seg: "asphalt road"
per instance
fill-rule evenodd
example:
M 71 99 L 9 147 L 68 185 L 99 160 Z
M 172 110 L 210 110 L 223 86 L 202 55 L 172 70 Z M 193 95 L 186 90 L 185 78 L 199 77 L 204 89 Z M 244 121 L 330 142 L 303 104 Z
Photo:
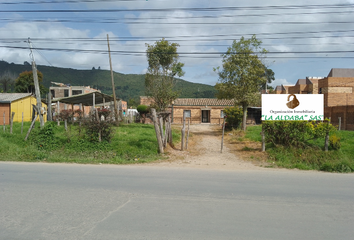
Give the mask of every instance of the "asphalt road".
M 240 171 L 212 171 L 192 169 L 176 169 L 140 166 L 75 165 L 63 164 L 12 163 L 0 162 L 0 240 L 25 239 L 135 239 L 283 239 L 322 239 L 354 239 L 354 175 L 282 170 Z

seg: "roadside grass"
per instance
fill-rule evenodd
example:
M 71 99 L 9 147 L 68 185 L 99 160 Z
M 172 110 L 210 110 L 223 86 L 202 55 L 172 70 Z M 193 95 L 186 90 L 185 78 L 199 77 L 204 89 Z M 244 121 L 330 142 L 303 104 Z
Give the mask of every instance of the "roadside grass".
M 316 170 L 334 172 L 354 172 L 354 131 L 338 131 L 335 133 L 341 140 L 341 147 L 338 151 L 330 148 L 328 152 L 324 152 L 324 139 L 320 139 L 309 141 L 309 147 L 305 148 L 286 148 L 282 146 L 275 146 L 270 143 L 266 143 L 266 151 L 268 162 L 271 163 L 267 167 L 275 166 L 287 168 L 295 168 L 303 170 Z M 242 142 L 246 140 L 256 142 L 261 142 L 261 126 L 248 126 L 245 134 L 241 138 Z M 249 149 L 244 149 L 244 151 L 249 151 Z
M 28 141 L 23 141 L 30 126 L 30 123 L 24 123 L 23 133 L 21 135 L 21 123 L 14 123 L 13 134 L 9 134 L 9 126 L 6 126 L 6 133 L 0 128 L 0 161 L 49 162 L 92 164 L 125 164 L 149 162 L 166 157 L 157 153 L 158 148 L 155 131 L 153 125 L 143 124 L 122 124 L 118 127 L 113 127 L 114 135 L 110 142 L 102 141 L 101 143 L 90 141 L 85 135 L 85 131 L 77 125 L 69 125 L 67 132 L 62 123 L 59 127 L 54 123 L 45 123 L 50 124 L 51 128 L 40 135 L 40 130 L 37 123 L 30 135 Z M 178 132 L 174 130 L 173 135 L 174 140 L 178 141 L 180 137 Z

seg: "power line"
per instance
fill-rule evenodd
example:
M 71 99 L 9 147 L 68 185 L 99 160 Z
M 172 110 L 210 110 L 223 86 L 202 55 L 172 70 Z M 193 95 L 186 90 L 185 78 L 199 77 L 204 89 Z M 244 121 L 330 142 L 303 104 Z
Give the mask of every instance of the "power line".
M 54 12 L 63 13 L 96 13 L 119 12 L 159 12 L 182 11 L 205 12 L 223 11 L 242 10 L 272 10 L 276 9 L 280 10 L 291 9 L 291 10 L 296 9 L 328 9 L 349 8 L 353 8 L 354 4 L 324 4 L 322 5 L 291 5 L 259 6 L 237 7 L 219 7 L 197 8 L 145 8 L 135 9 L 137 8 L 131 9 L 60 9 L 30 10 L 23 9 L 13 10 L 0 10 L 0 12 L 7 13 L 56 13 Z
M 352 51 L 347 50 L 343 51 L 337 51 L 298 51 L 278 52 L 270 51 L 266 53 L 269 54 L 280 54 L 282 55 L 287 54 L 337 54 L 350 53 L 354 53 L 354 50 Z M 89 49 L 79 49 L 59 48 L 36 48 L 36 50 L 51 51 L 59 51 L 74 52 L 95 53 L 100 53 L 107 54 L 107 50 L 101 50 L 95 49 L 97 50 Z M 219 55 L 227 53 L 225 52 L 208 52 L 202 51 L 204 52 L 181 52 L 177 53 L 181 56 L 186 55 Z M 146 52 L 136 51 L 126 51 L 112 50 L 111 52 L 113 53 L 125 55 L 123 54 L 139 54 L 146 55 Z M 26 47 L 6 46 L 0 46 L 0 47 L 4 48 L 17 49 L 27 49 Z M 238 53 L 241 54 L 242 56 L 242 53 Z

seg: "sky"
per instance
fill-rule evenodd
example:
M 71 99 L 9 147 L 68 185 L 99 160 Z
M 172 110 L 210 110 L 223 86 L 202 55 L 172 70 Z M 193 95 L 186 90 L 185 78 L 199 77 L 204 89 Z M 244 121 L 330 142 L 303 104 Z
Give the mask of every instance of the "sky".
M 300 0 L 296 1 L 282 0 L 251 0 L 247 1 L 233 0 L 61 0 L 0 0 L 0 59 L 10 62 L 21 64 L 25 61 L 31 62 L 28 38 L 30 38 L 36 63 L 42 65 L 79 69 L 110 69 L 107 42 L 108 33 L 112 59 L 113 71 L 128 74 L 144 74 L 147 69 L 146 46 L 164 38 L 170 42 L 179 43 L 180 61 L 184 63 L 185 75 L 183 79 L 192 82 L 214 85 L 218 82 L 218 75 L 213 69 L 223 64 L 221 54 L 226 52 L 234 40 L 238 41 L 242 36 L 247 39 L 255 35 L 262 43 L 261 47 L 265 48 L 268 52 L 265 64 L 275 72 L 275 80 L 271 85 L 294 85 L 298 79 L 309 77 L 326 77 L 332 68 L 354 68 L 354 0 Z M 69 83 L 70 79 L 63 79 L 63 83 Z

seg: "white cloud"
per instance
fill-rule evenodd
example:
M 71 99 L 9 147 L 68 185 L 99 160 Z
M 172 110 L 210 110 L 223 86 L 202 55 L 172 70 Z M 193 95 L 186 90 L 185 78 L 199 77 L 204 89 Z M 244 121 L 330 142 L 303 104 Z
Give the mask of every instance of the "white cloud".
M 217 78 L 212 71 L 213 67 L 221 66 L 221 57 L 217 55 L 196 55 L 192 53 L 225 52 L 235 38 L 256 34 L 258 39 L 262 40 L 265 48 L 272 52 L 344 51 L 348 51 L 348 45 L 352 44 L 352 38 L 345 33 L 324 32 L 340 30 L 345 31 L 352 30 L 352 24 L 334 24 L 325 22 L 352 22 L 352 14 L 344 13 L 352 8 L 340 9 L 332 8 L 314 9 L 307 7 L 286 9 L 262 8 L 267 6 L 308 5 L 319 5 L 354 2 L 338 0 L 315 0 L 310 3 L 304 0 L 300 0 L 296 2 L 288 0 L 278 1 L 263 1 L 209 0 L 205 1 L 197 0 L 182 1 L 160 0 L 150 0 L 148 1 L 123 1 L 65 5 L 59 5 L 64 8 L 68 6 L 72 9 L 130 9 L 130 12 L 58 14 L 46 18 L 39 13 L 31 16 L 18 14 L 9 14 L 8 17 L 14 20 L 26 19 L 26 22 L 15 22 L 0 26 L 1 37 L 0 46 L 22 47 L 25 49 L 15 49 L 0 47 L 1 58 L 9 62 L 22 63 L 29 60 L 28 44 L 23 42 L 29 35 L 32 39 L 35 48 L 97 50 L 101 52 L 94 53 L 51 51 L 40 51 L 45 58 L 35 52 L 36 59 L 39 64 L 48 65 L 46 58 L 53 66 L 87 69 L 99 66 L 103 69 L 109 69 L 106 38 L 108 32 L 110 37 L 113 69 L 124 73 L 145 73 L 147 65 L 145 43 L 152 44 L 163 37 L 172 42 L 181 44 L 177 51 L 191 55 L 181 55 L 181 62 L 185 63 L 185 80 L 198 82 L 215 83 Z M 322 70 L 323 62 L 327 61 L 326 66 L 338 66 L 349 67 L 348 61 L 337 59 L 317 59 L 309 61 L 313 66 L 305 68 L 300 62 L 304 62 L 303 56 L 326 56 L 319 54 L 306 54 L 283 53 L 276 55 L 269 53 L 269 62 L 275 61 L 271 67 L 277 75 L 279 84 L 290 81 L 289 72 L 293 78 L 300 78 L 304 76 L 321 74 L 320 70 L 314 73 L 308 71 L 319 69 L 327 72 L 331 69 Z M 36 18 L 47 19 L 66 19 L 77 20 L 88 19 L 94 21 L 118 21 L 114 24 L 84 23 L 39 23 L 29 21 Z M 225 10 L 213 9 L 216 11 L 187 11 L 192 7 L 205 7 L 216 8 L 225 7 Z M 166 9 L 180 8 L 174 11 L 148 11 L 136 12 L 135 9 Z M 322 22 L 315 24 L 281 24 L 285 22 Z M 56 4 L 42 4 L 43 9 L 55 8 Z M 3 38 L 23 40 L 18 42 L 6 43 Z M 272 56 L 281 57 L 300 57 L 299 60 L 291 58 L 271 58 Z M 235 10 L 227 7 L 250 7 Z M 127 51 L 135 54 L 116 53 L 117 51 Z M 341 56 L 346 55 L 339 53 L 331 56 Z M 323 15 L 318 12 L 329 12 Z M 141 24 L 133 24 L 137 20 Z M 297 32 L 292 35 L 288 32 Z
M 288 85 L 295 85 L 287 81 L 287 79 L 275 79 L 270 85 L 275 88 L 276 86 L 281 85 L 287 86 Z

